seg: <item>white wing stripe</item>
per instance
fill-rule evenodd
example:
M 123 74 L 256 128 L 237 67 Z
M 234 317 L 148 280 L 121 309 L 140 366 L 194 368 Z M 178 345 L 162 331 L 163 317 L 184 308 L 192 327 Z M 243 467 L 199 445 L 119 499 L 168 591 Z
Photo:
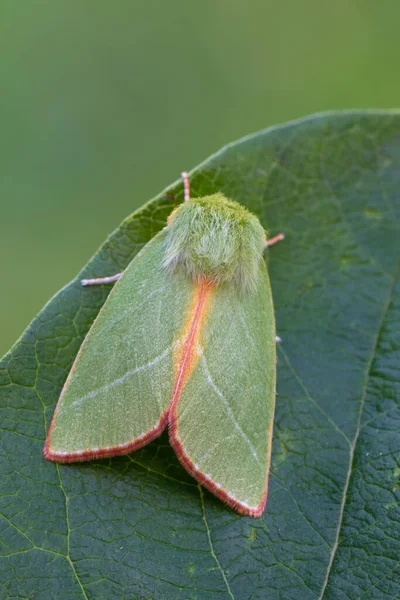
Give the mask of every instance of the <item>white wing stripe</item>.
M 255 448 L 242 429 L 239 424 L 236 420 L 227 400 L 222 393 L 217 387 L 214 382 L 209 371 L 204 355 L 202 357 L 202 365 L 208 381 L 210 385 L 219 398 L 222 400 L 228 414 L 235 427 L 240 434 L 243 439 L 251 450 L 252 455 L 258 464 L 261 464 L 256 452 Z
M 123 383 L 127 378 L 140 372 L 146 370 L 150 368 L 165 358 L 172 350 L 172 346 L 170 346 L 161 354 L 148 363 L 140 366 L 128 371 L 122 376 L 116 379 L 108 384 L 96 389 L 89 392 L 82 397 L 76 400 L 69 405 L 69 408 L 78 406 L 79 405 L 86 400 L 96 397 L 100 392 L 106 392 Z

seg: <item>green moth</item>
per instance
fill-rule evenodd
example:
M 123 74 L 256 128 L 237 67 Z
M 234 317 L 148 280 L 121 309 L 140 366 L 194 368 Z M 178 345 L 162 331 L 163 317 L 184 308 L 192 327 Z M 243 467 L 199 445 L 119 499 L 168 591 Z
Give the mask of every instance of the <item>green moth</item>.
M 275 399 L 276 363 L 275 321 L 269 279 L 263 257 L 264 247 L 282 239 L 282 234 L 266 242 L 265 232 L 257 218 L 241 205 L 219 194 L 190 199 L 188 175 L 183 173 L 186 201 L 171 213 L 166 227 L 141 250 L 123 273 L 110 278 L 86 280 L 82 284 L 117 282 L 83 342 L 60 395 L 44 448 L 44 457 L 51 461 L 66 463 L 127 454 L 152 441 L 168 426 L 170 442 L 180 462 L 195 479 L 239 513 L 255 517 L 261 516 L 266 503 Z

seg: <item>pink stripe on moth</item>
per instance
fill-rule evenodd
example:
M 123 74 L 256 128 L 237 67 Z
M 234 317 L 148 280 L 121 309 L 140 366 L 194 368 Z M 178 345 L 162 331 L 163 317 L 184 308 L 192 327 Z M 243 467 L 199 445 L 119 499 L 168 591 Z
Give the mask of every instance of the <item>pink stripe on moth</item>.
M 48 433 L 44 449 L 44 457 L 48 460 L 53 462 L 62 463 L 81 462 L 91 460 L 123 455 L 128 454 L 146 445 L 161 435 L 167 424 L 168 420 L 168 407 L 163 413 L 159 421 L 154 427 L 137 438 L 132 442 L 116 446 L 65 453 L 61 452 L 53 452 L 50 447 L 51 435 L 54 423 L 54 417 Z
M 193 369 L 194 363 L 197 357 L 196 351 L 209 299 L 214 285 L 203 280 L 196 286 L 195 294 L 189 312 L 189 316 L 182 335 L 183 341 L 181 348 L 175 360 L 175 379 L 174 390 L 170 410 L 173 410 L 174 405 L 178 400 L 185 383 Z M 189 331 L 185 334 L 185 329 Z

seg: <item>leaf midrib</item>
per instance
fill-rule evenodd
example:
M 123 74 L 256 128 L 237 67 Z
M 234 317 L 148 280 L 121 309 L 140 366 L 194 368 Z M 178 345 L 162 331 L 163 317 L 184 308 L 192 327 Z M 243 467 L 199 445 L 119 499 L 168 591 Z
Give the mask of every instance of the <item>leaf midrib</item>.
M 364 378 L 362 395 L 361 395 L 359 411 L 356 430 L 352 441 L 350 445 L 349 462 L 340 510 L 334 545 L 331 552 L 326 573 L 318 600 L 323 600 L 328 583 L 333 563 L 339 544 L 340 533 L 342 525 L 350 480 L 353 469 L 354 455 L 360 432 L 362 428 L 361 423 L 370 376 L 373 363 L 376 356 L 376 351 L 383 327 L 392 299 L 394 288 L 399 276 L 400 266 L 400 262 L 398 260 L 394 273 L 387 297 L 385 301 L 373 343 Z

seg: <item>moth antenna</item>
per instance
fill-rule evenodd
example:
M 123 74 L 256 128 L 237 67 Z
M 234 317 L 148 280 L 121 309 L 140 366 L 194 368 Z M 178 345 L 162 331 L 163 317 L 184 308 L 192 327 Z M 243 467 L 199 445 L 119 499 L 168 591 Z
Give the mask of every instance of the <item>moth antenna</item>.
M 267 247 L 271 246 L 284 239 L 285 235 L 281 233 L 268 240 L 266 240 L 265 245 L 265 247 Z
M 121 277 L 123 273 L 119 273 L 115 275 L 107 277 L 90 279 L 85 279 L 81 280 L 81 286 L 97 285 L 113 283 L 117 281 Z
M 181 175 L 183 181 L 184 189 L 184 201 L 187 202 L 190 200 L 190 189 L 189 176 L 187 172 L 182 172 Z

